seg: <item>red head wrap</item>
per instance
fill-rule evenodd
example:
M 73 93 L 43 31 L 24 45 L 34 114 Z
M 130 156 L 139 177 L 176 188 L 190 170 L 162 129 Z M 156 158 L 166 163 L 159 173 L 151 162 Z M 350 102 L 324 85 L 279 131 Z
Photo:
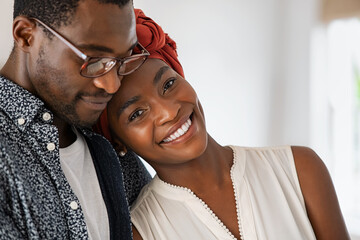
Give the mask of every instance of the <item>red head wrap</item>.
M 176 44 L 162 29 L 159 25 L 150 18 L 145 15 L 142 10 L 138 9 L 134 9 L 135 13 L 136 23 L 136 30 L 137 34 L 138 42 L 147 49 L 150 53 L 149 58 L 154 58 L 163 60 L 165 62 L 179 74 L 184 77 L 183 69 L 178 59 L 177 60 Z M 106 137 L 111 143 L 112 140 L 108 124 L 107 115 L 107 108 L 101 115 L 98 122 L 94 127 L 94 131 L 99 133 Z

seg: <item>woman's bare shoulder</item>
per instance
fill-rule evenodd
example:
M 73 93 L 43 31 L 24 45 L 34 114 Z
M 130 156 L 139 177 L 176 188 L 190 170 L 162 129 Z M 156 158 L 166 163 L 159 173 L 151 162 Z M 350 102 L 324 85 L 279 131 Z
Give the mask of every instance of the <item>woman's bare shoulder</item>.
M 299 146 L 292 146 L 291 148 L 293 153 L 297 174 L 305 203 L 307 212 L 317 238 L 318 239 L 350 239 L 343 219 L 334 187 L 330 175 L 326 166 L 319 156 L 311 148 Z

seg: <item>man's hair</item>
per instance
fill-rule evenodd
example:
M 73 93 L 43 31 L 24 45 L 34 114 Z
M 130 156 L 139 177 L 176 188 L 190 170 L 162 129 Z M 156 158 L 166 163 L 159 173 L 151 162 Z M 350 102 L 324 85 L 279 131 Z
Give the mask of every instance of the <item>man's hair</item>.
M 22 15 L 23 16 L 36 18 L 53 27 L 57 28 L 63 25 L 66 26 L 70 23 L 80 1 L 85 1 L 83 0 L 14 0 L 14 8 L 13 17 L 14 19 L 18 16 Z M 95 0 L 101 3 L 108 4 L 114 4 L 122 7 L 132 0 Z

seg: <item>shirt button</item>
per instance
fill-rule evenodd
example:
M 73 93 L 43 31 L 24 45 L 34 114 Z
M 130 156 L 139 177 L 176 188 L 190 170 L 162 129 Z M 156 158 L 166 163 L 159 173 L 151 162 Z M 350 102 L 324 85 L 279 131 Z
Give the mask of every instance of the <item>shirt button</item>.
M 78 205 L 76 201 L 72 201 L 70 204 L 71 209 L 75 210 L 78 209 Z
M 42 117 L 44 119 L 42 120 L 48 121 L 52 118 L 51 117 L 50 113 L 46 112 L 47 113 L 44 113 Z
M 47 144 L 47 148 L 50 152 L 51 151 L 55 150 L 55 144 L 53 143 L 49 143 Z
M 18 124 L 21 125 L 25 124 L 25 119 L 23 118 L 19 118 L 18 120 Z

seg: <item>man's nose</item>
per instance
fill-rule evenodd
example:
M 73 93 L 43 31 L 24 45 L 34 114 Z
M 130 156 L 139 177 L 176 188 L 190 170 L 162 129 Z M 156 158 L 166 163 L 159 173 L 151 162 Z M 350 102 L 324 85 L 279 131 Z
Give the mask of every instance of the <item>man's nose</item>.
M 110 94 L 114 94 L 119 89 L 121 85 L 121 81 L 123 78 L 123 76 L 117 74 L 116 67 L 109 72 L 102 76 L 98 77 L 93 80 L 94 84 L 97 88 L 103 89 L 105 91 Z

